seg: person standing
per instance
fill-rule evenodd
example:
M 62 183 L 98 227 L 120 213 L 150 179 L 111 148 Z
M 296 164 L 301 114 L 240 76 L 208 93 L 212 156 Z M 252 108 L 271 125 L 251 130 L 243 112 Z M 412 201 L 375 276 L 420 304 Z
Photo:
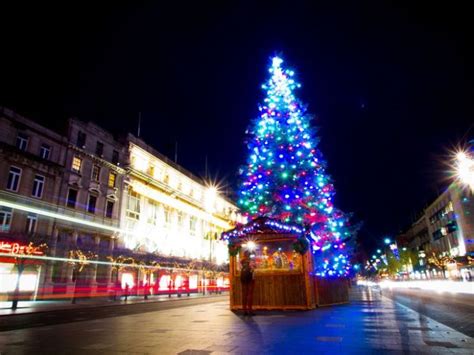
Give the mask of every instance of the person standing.
M 251 255 L 249 251 L 245 251 L 241 260 L 241 273 L 240 277 L 242 289 L 242 300 L 244 315 L 255 315 L 252 310 L 253 302 L 253 295 L 255 283 L 254 274 L 255 264 L 251 258 Z

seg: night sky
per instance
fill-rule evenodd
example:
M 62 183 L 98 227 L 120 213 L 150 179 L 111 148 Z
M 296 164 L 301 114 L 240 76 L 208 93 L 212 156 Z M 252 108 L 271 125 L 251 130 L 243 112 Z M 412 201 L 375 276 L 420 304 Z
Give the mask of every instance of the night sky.
M 308 105 L 318 127 L 323 151 L 336 187 L 336 205 L 345 211 L 354 212 L 354 220 L 365 222 L 360 235 L 368 246 L 386 233 L 393 234 L 410 222 L 413 215 L 447 185 L 445 170 L 449 149 L 474 134 L 474 128 L 466 134 L 474 119 L 473 61 L 470 11 L 466 8 L 436 8 L 431 1 L 422 6 L 401 8 L 377 2 L 343 6 L 304 4 L 296 1 L 229 4 L 224 1 L 213 4 L 201 1 L 190 7 L 182 3 L 173 9 L 158 5 L 129 6 L 83 5 L 60 7 L 43 4 L 1 9 L 0 34 L 0 104 L 57 129 L 71 116 L 93 121 L 114 132 L 136 131 L 138 112 L 142 112 L 142 138 L 172 159 L 178 140 L 178 162 L 193 172 L 202 175 L 207 154 L 212 175 L 235 187 L 237 168 L 245 160 L 244 132 L 250 120 L 258 115 L 257 104 L 264 98 L 260 86 L 267 78 L 267 66 L 271 55 L 282 54 L 286 64 L 295 70 L 303 87 L 297 94 Z

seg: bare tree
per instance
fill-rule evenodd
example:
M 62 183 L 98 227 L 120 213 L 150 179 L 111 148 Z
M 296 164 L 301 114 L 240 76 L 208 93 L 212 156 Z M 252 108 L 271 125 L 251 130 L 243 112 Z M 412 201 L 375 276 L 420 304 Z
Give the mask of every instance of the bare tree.
M 42 255 L 48 247 L 46 243 L 47 237 L 34 234 L 17 234 L 11 242 L 12 248 L 12 252 L 11 254 L 17 268 L 17 278 L 15 288 L 13 292 L 12 303 L 11 309 L 17 309 L 20 293 L 20 280 L 28 262 L 31 261 L 31 257 L 35 255 Z
M 74 283 L 73 295 L 71 303 L 76 304 L 76 292 L 77 282 L 80 276 L 86 267 L 91 264 L 91 260 L 97 259 L 97 254 L 89 250 L 85 251 L 78 249 L 74 249 L 69 251 L 69 260 L 70 258 L 69 264 L 73 266 L 73 272 L 72 279 Z
M 447 278 L 446 273 L 447 267 L 448 265 L 456 262 L 454 258 L 452 256 L 444 254 L 438 253 L 436 251 L 432 251 L 432 255 L 428 257 L 428 263 L 442 270 L 444 278 Z

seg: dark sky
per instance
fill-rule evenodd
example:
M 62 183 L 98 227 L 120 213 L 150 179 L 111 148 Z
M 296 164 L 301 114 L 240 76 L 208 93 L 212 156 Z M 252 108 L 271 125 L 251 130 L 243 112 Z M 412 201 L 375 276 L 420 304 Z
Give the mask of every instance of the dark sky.
M 321 147 L 337 190 L 336 203 L 342 210 L 355 212 L 355 219 L 366 223 L 361 235 L 369 243 L 387 233 L 395 233 L 410 221 L 412 215 L 446 185 L 444 173 L 447 151 L 462 139 L 474 119 L 473 61 L 470 11 L 466 8 L 435 7 L 432 2 L 402 8 L 378 2 L 342 6 L 322 5 L 299 2 L 215 2 L 198 1 L 191 7 L 182 2 L 172 9 L 161 5 L 123 6 L 87 5 L 83 2 L 65 7 L 41 4 L 31 7 L 23 4 L 14 8 L 2 8 L 0 26 L 0 105 L 9 107 L 26 116 L 57 128 L 69 116 L 94 121 L 115 132 L 136 131 L 138 111 L 142 112 L 142 138 L 172 158 L 174 142 L 179 141 L 179 164 L 198 174 L 203 173 L 205 156 L 214 175 L 234 183 L 238 166 L 244 161 L 243 133 L 250 120 L 257 115 L 257 103 L 262 100 L 261 83 L 266 80 L 269 56 L 282 53 L 287 65 L 295 69 L 303 86 L 298 94 L 316 116 L 315 124 L 320 127 Z

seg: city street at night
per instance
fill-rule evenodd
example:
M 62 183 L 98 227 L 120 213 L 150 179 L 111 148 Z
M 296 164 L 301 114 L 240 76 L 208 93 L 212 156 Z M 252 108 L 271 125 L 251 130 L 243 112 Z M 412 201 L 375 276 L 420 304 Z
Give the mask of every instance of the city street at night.
M 95 317 L 88 312 L 87 316 L 78 316 L 69 323 L 33 327 L 0 333 L 0 353 L 5 354 L 65 353 L 72 354 L 115 354 L 119 353 L 136 354 L 269 354 L 273 353 L 286 354 L 348 354 L 421 353 L 472 354 L 474 350 L 473 339 L 387 298 L 380 296 L 380 292 L 364 287 L 357 287 L 352 290 L 352 302 L 347 305 L 321 308 L 311 311 L 259 312 L 253 317 L 239 315 L 230 311 L 228 301 L 225 297 L 217 297 L 210 303 L 203 299 L 201 304 L 186 300 L 170 304 L 162 303 L 156 304 L 142 313 L 101 317 Z
M 0 79 L 0 355 L 33 354 L 218 354 L 459 354 L 474 355 L 474 36 L 470 6 L 458 3 L 434 3 L 291 1 L 184 2 L 68 3 L 2 3 Z

